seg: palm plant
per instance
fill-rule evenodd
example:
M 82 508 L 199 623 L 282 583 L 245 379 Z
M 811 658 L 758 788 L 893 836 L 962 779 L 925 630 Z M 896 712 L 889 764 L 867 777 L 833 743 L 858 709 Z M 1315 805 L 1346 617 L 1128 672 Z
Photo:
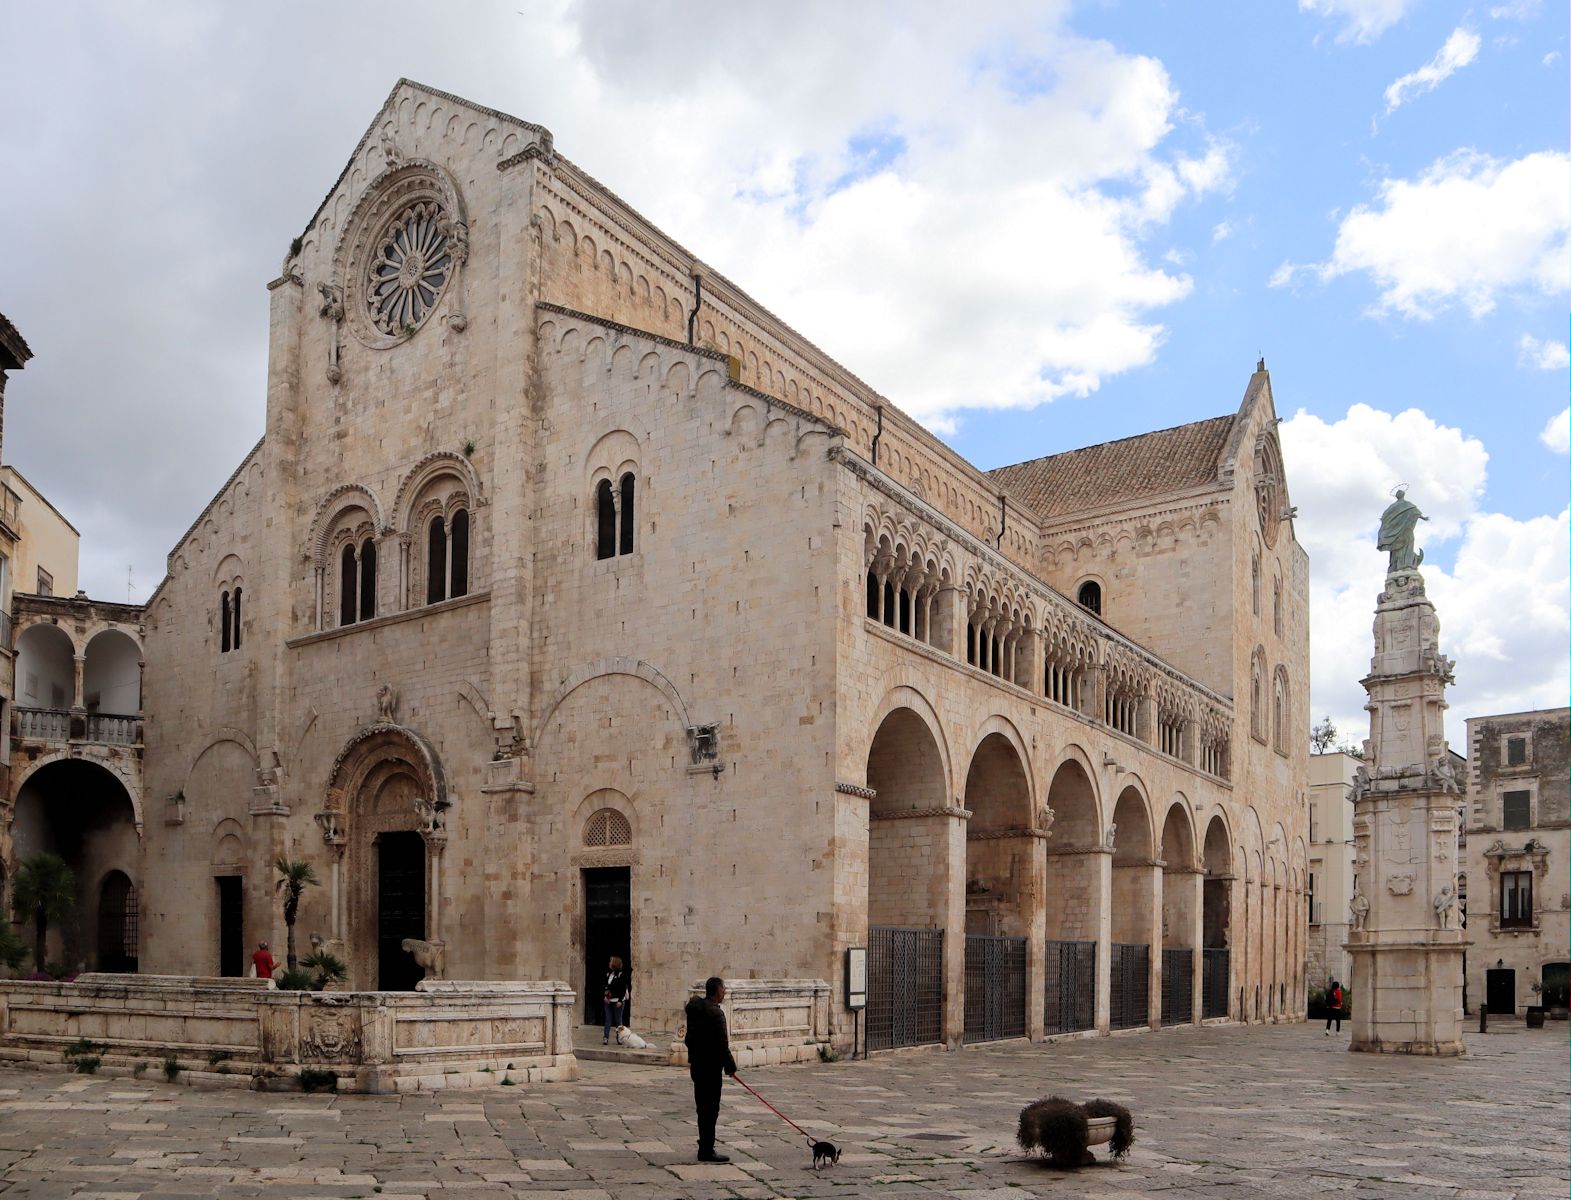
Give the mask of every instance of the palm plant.
M 59 855 L 45 852 L 33 856 L 19 864 L 14 887 L 15 906 L 20 917 L 32 916 L 35 932 L 34 963 L 39 971 L 45 970 L 45 945 L 50 922 L 62 921 L 70 914 L 76 903 L 75 874 Z
M 292 971 L 298 967 L 295 928 L 301 897 L 305 888 L 319 884 L 319 880 L 308 862 L 301 860 L 291 860 L 281 856 L 276 861 L 275 866 L 279 874 L 277 886 L 284 894 L 283 914 L 286 927 L 286 966 Z

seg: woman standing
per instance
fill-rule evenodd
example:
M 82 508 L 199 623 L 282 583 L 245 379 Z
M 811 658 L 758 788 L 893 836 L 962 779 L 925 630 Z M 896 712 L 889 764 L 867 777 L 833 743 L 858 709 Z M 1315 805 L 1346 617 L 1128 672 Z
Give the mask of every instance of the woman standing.
M 631 998 L 630 979 L 620 956 L 610 956 L 604 995 L 604 1007 L 605 1019 L 603 1045 L 608 1044 L 612 1031 L 623 1024 L 626 1007 Z

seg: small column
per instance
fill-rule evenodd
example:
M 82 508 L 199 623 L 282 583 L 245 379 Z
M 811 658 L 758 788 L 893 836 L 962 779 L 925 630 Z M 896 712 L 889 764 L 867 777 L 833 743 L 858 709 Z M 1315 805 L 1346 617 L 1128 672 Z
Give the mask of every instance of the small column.
M 1148 1026 L 1155 1031 L 1164 1023 L 1161 1008 L 1165 941 L 1163 929 L 1164 895 L 1164 873 L 1162 861 L 1154 860 L 1144 870 L 1150 871 L 1146 889 L 1149 898 L 1148 943 L 1150 947 L 1151 968 L 1148 979 Z
M 84 691 L 85 655 L 76 655 L 73 660 L 74 666 L 74 678 L 72 707 L 76 709 L 85 709 Z
M 1029 874 L 1025 898 L 1027 906 L 1026 937 L 1026 1031 L 1029 1041 L 1041 1041 L 1045 1031 L 1044 997 L 1045 993 L 1045 948 L 1047 921 L 1046 898 L 1047 837 L 1034 831 L 1026 847 Z
M 943 1031 L 945 1044 L 952 1048 L 960 1046 L 964 1038 L 965 970 L 965 937 L 966 837 L 969 815 L 957 805 L 952 811 L 954 815 L 935 819 L 945 834 L 946 862 L 944 929 L 944 975 L 945 985 Z
M 1096 982 L 1095 1029 L 1103 1035 L 1110 1033 L 1111 946 L 1112 942 L 1112 868 L 1113 852 L 1111 847 L 1101 847 L 1091 852 L 1092 870 L 1095 880 L 1095 890 L 1099 898 L 1096 916 Z
M 1189 933 L 1190 944 L 1193 949 L 1191 1013 L 1194 1025 L 1199 1025 L 1203 1022 L 1204 978 L 1204 890 L 1205 876 L 1203 868 L 1197 865 L 1189 868 L 1189 880 L 1187 886 L 1191 889 Z

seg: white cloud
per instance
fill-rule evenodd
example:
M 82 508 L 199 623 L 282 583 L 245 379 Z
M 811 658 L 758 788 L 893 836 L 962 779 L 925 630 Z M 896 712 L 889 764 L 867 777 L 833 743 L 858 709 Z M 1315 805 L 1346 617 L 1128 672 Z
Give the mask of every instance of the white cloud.
M 1551 66 L 1558 62 L 1561 56 L 1558 51 L 1551 51 L 1543 56 L 1541 63 L 1545 66 Z
M 1476 60 L 1482 41 L 1477 34 L 1464 28 L 1457 28 L 1451 34 L 1438 52 L 1428 63 L 1396 80 L 1385 89 L 1387 113 L 1392 112 L 1409 98 L 1432 90 L 1457 71 Z
M 1339 20 L 1343 23 L 1335 39 L 1341 43 L 1371 44 L 1401 19 L 1415 0 L 1299 0 L 1298 6 L 1301 11 Z
M 1549 420 L 1540 434 L 1540 441 L 1553 452 L 1562 455 L 1571 454 L 1571 408 L 1566 408 Z
M 1234 228 L 1231 222 L 1225 220 L 1215 225 L 1212 232 L 1212 240 L 1213 244 L 1219 243 L 1230 237 L 1234 233 Z
M 1489 10 L 1489 16 L 1493 19 L 1529 20 L 1537 17 L 1542 7 L 1541 0 L 1514 0 L 1510 3 L 1492 6 Z
M 1519 364 L 1543 370 L 1563 370 L 1571 366 L 1571 352 L 1566 343 L 1549 340 L 1542 341 L 1528 334 L 1523 334 L 1518 342 Z
M 1462 724 L 1467 716 L 1561 704 L 1571 685 L 1564 638 L 1571 618 L 1571 549 L 1567 511 L 1522 520 L 1480 509 L 1489 458 L 1482 442 L 1415 409 L 1393 414 L 1359 404 L 1333 422 L 1300 411 L 1280 427 L 1293 502 L 1301 509 L 1295 529 L 1311 560 L 1312 708 L 1316 717 L 1330 712 L 1344 737 L 1357 743 L 1367 734 L 1360 680 L 1367 672 L 1373 647 L 1368 633 L 1388 557 L 1374 548 L 1379 515 L 1390 500 L 1389 489 L 1401 481 L 1431 520 L 1419 525 L 1419 544 L 1430 560 L 1421 568 L 1440 620 L 1442 650 L 1458 660 L 1447 731 L 1455 748 L 1464 749 Z M 1457 547 L 1450 570 L 1441 568 L 1444 548 Z
M 1381 289 L 1378 310 L 1422 319 L 1459 302 L 1476 318 L 1492 310 L 1501 294 L 1518 291 L 1557 294 L 1571 290 L 1567 235 L 1571 222 L 1571 154 L 1544 151 L 1506 162 L 1465 149 L 1438 160 L 1415 179 L 1387 179 L 1380 184 L 1378 205 L 1356 205 L 1341 222 L 1330 260 L 1310 265 L 1283 264 L 1271 277 L 1272 286 L 1283 286 L 1307 271 L 1325 281 L 1356 272 L 1368 273 Z

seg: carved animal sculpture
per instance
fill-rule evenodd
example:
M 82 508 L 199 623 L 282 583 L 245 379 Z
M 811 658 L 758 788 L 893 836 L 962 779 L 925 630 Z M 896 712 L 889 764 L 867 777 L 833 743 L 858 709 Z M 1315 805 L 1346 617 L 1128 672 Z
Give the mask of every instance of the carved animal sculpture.
M 412 955 L 416 963 L 423 971 L 426 979 L 441 979 L 443 974 L 445 944 L 410 938 L 401 941 L 401 948 Z

